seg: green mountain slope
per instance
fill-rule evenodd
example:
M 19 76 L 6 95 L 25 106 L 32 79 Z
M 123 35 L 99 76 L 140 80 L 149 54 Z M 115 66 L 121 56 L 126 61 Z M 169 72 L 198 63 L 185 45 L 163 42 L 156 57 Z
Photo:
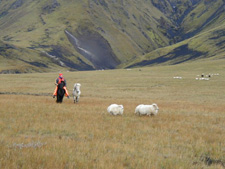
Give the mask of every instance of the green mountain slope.
M 222 24 L 222 25 L 215 28 L 197 35 L 193 37 L 173 45 L 155 50 L 145 55 L 138 58 L 137 58 L 128 64 L 126 64 L 126 67 L 136 67 L 152 65 L 160 64 L 163 65 L 173 64 L 177 64 L 190 61 L 194 61 L 198 59 L 224 59 L 225 57 L 225 24 Z
M 224 0 L 215 0 L 211 1 L 205 0 L 151 0 L 147 1 L 143 0 L 138 1 L 134 0 L 46 0 L 2 0 L 0 3 L 0 49 L 5 52 L 0 51 L 0 55 L 1 63 L 0 72 L 42 72 L 60 70 L 82 70 L 109 69 L 118 68 L 135 65 L 143 65 L 138 62 L 146 59 L 150 61 L 156 59 L 156 57 L 161 58 L 167 53 L 168 63 L 180 63 L 172 60 L 180 58 L 185 58 L 187 54 L 192 58 L 212 57 L 218 52 L 222 53 L 224 31 L 217 33 L 216 31 L 224 23 Z M 201 53 L 201 48 L 196 50 L 200 53 L 191 50 L 189 43 L 185 39 L 195 37 L 200 44 L 202 39 L 207 45 L 209 42 L 213 44 L 213 51 L 204 46 L 204 53 Z M 179 44 L 189 44 L 180 48 Z M 158 64 L 165 63 L 159 59 Z M 219 34 L 222 34 L 222 38 L 216 36 Z M 171 53 L 178 53 L 175 57 Z M 13 48 L 7 48 L 7 46 L 13 46 Z M 215 33 L 204 33 L 202 32 L 213 32 Z M 175 51 L 177 47 L 180 52 Z M 214 37 L 214 41 L 209 39 Z M 215 45 L 214 43 L 218 43 L 221 45 Z M 152 54 L 157 52 L 157 56 Z

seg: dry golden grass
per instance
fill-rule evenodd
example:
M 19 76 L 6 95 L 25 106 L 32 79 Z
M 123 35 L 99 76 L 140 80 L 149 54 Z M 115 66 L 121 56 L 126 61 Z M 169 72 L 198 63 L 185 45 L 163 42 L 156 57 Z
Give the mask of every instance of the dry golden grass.
M 192 64 L 186 64 L 178 66 L 158 67 L 127 70 L 116 70 L 81 72 L 65 72 L 64 76 L 67 80 L 70 94 L 75 81 L 81 83 L 82 95 L 79 104 L 74 104 L 71 98 L 64 98 L 63 104 L 56 104 L 51 95 L 54 89 L 54 81 L 58 73 L 9 75 L 1 75 L 0 92 L 5 93 L 0 95 L 0 168 L 49 168 L 71 168 L 122 169 L 127 168 L 158 169 L 183 169 L 198 168 L 221 169 L 225 167 L 225 104 L 224 71 L 219 61 L 214 68 L 210 63 L 206 62 L 202 65 Z M 139 104 L 152 104 L 154 101 L 159 107 L 159 114 L 154 117 L 139 117 L 134 114 L 135 107 Z M 113 103 L 124 104 L 124 116 L 111 116 L 106 111 L 107 107 Z M 196 74 L 207 73 L 215 73 L 220 73 L 220 76 L 215 76 L 208 81 L 195 81 Z M 181 80 L 172 78 L 179 75 L 184 78 Z M 40 94 L 40 96 L 30 95 L 26 94 Z

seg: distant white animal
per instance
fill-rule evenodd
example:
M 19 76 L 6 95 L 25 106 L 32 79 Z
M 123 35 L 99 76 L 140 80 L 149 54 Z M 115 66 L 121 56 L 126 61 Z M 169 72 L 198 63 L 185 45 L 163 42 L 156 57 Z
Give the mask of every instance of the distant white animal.
M 209 78 L 196 78 L 196 80 L 209 80 Z
M 74 86 L 73 91 L 73 95 L 74 103 L 78 102 L 81 94 L 81 89 L 80 91 L 81 84 L 79 83 L 75 83 Z
M 124 109 L 123 105 L 113 104 L 112 104 L 107 108 L 107 112 L 113 115 L 122 115 L 124 110 Z
M 142 104 L 137 106 L 135 110 L 135 114 L 140 115 L 146 115 L 150 116 L 155 115 L 158 113 L 159 109 L 157 105 L 158 104 L 153 103 L 152 105 L 146 105 Z
M 176 76 L 172 78 L 176 79 L 182 79 L 182 77 Z

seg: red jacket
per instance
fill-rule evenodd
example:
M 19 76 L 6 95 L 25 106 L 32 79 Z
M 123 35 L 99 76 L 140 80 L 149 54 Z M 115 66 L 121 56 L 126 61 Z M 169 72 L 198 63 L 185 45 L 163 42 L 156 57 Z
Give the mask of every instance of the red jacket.
M 60 77 L 56 79 L 56 83 L 59 84 L 63 81 L 65 82 L 65 87 L 66 85 L 66 80 L 62 77 Z

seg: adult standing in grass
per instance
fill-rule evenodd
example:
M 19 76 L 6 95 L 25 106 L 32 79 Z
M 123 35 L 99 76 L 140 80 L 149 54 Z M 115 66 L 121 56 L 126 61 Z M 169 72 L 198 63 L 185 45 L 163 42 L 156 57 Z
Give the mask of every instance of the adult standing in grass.
M 56 86 L 56 87 L 53 94 L 53 98 L 55 98 L 56 95 L 57 97 L 58 84 L 59 84 L 63 81 L 65 84 L 65 86 L 63 88 L 65 91 L 65 95 L 68 99 L 69 98 L 69 94 L 67 88 L 66 89 L 66 79 L 64 78 L 62 73 L 60 73 L 58 78 L 56 80 L 56 84 L 55 82 Z

